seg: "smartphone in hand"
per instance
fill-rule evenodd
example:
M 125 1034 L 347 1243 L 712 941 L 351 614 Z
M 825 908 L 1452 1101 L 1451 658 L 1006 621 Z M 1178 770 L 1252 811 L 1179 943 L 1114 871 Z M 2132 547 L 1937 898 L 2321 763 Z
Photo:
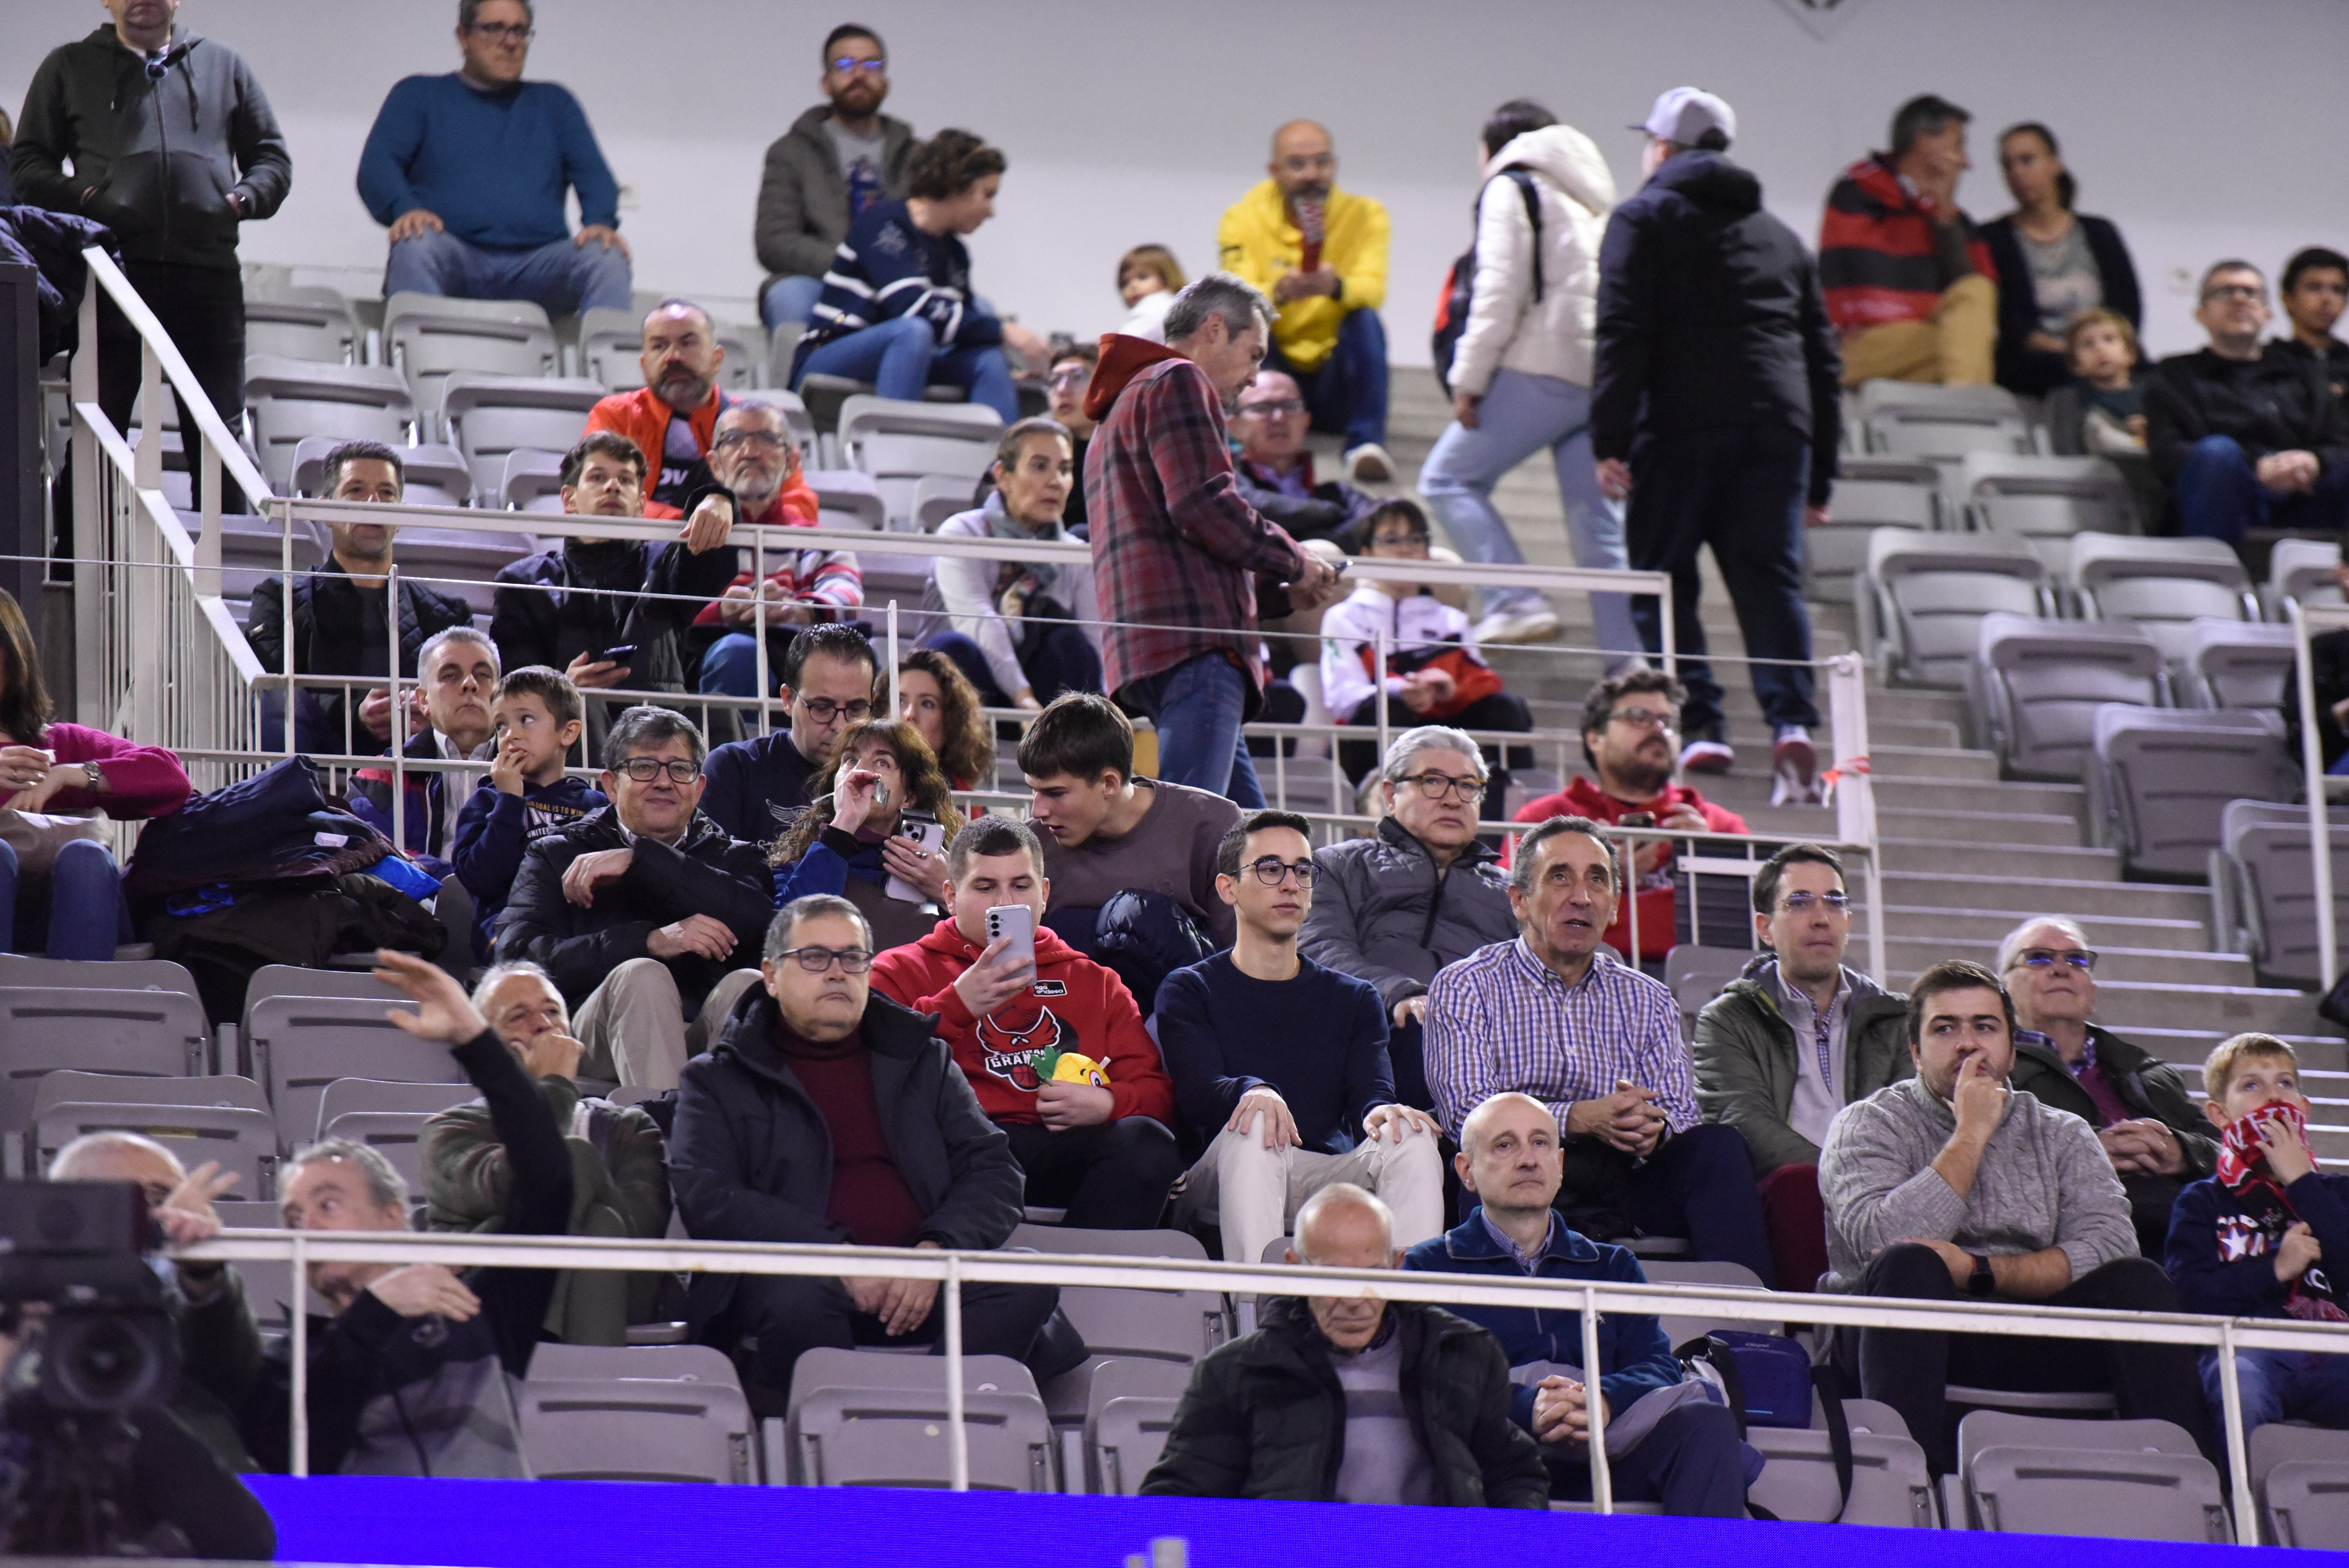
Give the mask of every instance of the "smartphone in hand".
M 898 834 L 912 840 L 931 855 L 942 853 L 946 837 L 942 823 L 921 811 L 906 810 L 900 815 Z M 937 888 L 918 889 L 893 875 L 887 879 L 885 891 L 889 897 L 917 904 L 935 903 L 939 896 Z M 885 804 L 885 794 L 876 793 L 876 804 Z
M 1036 918 L 1032 909 L 1025 905 L 1000 905 L 987 911 L 986 926 L 988 945 L 1008 936 L 1012 940 L 1003 954 L 1004 962 L 1023 965 L 1032 969 L 1035 959 Z

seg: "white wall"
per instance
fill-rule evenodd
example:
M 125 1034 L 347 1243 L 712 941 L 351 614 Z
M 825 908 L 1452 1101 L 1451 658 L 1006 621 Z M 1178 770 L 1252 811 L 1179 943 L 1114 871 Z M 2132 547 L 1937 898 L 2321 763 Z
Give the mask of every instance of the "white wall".
M 1628 190 L 1637 175 L 1640 137 L 1627 129 L 1661 88 L 1690 80 L 1726 95 L 1742 117 L 1737 156 L 1761 174 L 1771 208 L 1808 236 L 1835 172 L 1882 139 L 1890 109 L 1916 90 L 1938 90 L 1975 111 L 1977 167 L 1961 193 L 1978 218 L 2007 207 L 1990 144 L 1999 126 L 2029 117 L 2052 124 L 2083 187 L 2082 208 L 2115 218 L 2135 252 L 2148 299 L 2147 339 L 2159 352 L 2191 346 L 2190 275 L 2220 253 L 2242 253 L 2273 269 L 2296 244 L 2349 242 L 2334 159 L 2349 140 L 2338 0 L 1867 0 L 1826 42 L 1813 38 L 1774 0 L 1299 0 L 1140 5 L 1129 0 L 862 0 L 833 9 L 730 0 L 542 0 L 531 71 L 577 91 L 629 196 L 623 218 L 640 285 L 747 304 L 760 279 L 749 236 L 762 150 L 811 101 L 822 34 L 848 14 L 882 30 L 893 58 L 891 108 L 926 132 L 951 123 L 981 131 L 1010 156 L 999 219 L 973 240 L 979 287 L 1034 327 L 1090 335 L 1114 325 L 1113 263 L 1129 244 L 1162 240 L 1195 270 L 1211 263 L 1216 216 L 1260 172 L 1272 124 L 1302 114 L 1332 127 L 1345 184 L 1387 203 L 1396 230 L 1387 325 L 1398 362 L 1425 364 L 1427 326 L 1445 265 L 1466 244 L 1475 129 L 1499 100 L 1528 94 L 1595 137 Z M 378 284 L 383 239 L 354 193 L 355 160 L 382 94 L 400 75 L 454 67 L 451 0 L 188 0 L 182 19 L 244 53 L 274 101 L 294 149 L 295 191 L 279 216 L 247 232 L 246 258 L 327 270 L 356 293 Z M 0 0 L 0 100 L 16 107 L 42 51 L 102 15 L 98 5 Z

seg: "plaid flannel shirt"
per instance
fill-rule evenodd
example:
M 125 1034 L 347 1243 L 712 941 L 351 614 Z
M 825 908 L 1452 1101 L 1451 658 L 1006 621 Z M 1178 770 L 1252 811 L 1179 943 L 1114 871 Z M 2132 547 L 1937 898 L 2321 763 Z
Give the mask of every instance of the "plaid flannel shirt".
M 1088 447 L 1084 479 L 1097 599 L 1104 621 L 1104 684 L 1111 694 L 1205 653 L 1222 652 L 1249 675 L 1252 689 L 1261 687 L 1256 576 L 1291 582 L 1306 569 L 1301 550 L 1285 531 L 1258 514 L 1237 493 L 1223 408 L 1206 376 L 1186 359 L 1173 358 L 1144 367 L 1120 394 Z

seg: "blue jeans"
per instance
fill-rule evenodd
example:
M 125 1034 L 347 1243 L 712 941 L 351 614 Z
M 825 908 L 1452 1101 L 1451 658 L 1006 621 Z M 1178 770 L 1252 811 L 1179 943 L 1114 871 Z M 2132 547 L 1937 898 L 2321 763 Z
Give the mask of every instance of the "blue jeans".
M 2240 1350 L 2235 1357 L 2246 1437 L 2260 1425 L 2288 1419 L 2302 1419 L 2327 1429 L 2349 1429 L 2349 1355 L 2274 1350 Z M 2199 1367 L 2214 1428 L 2224 1423 L 2218 1352 L 2212 1349 L 2201 1352 Z
M 1008 425 L 1019 418 L 1018 397 L 1005 356 L 999 347 L 943 349 L 926 320 L 906 315 L 834 338 L 808 352 L 794 380 L 794 389 L 808 375 L 820 374 L 874 383 L 878 396 L 897 400 L 919 400 L 928 384 L 965 387 L 972 402 L 993 407 Z
M 1099 654 L 1081 627 L 1068 624 L 1037 625 L 1030 629 L 1036 634 L 1019 653 L 1022 673 L 1036 700 L 1045 704 L 1070 691 L 1100 693 L 1104 674 Z M 961 633 L 943 629 L 924 639 L 921 646 L 947 654 L 971 681 L 986 707 L 1011 707 L 1012 696 L 1002 692 L 978 643 Z
M 762 321 L 771 330 L 786 324 L 804 325 L 810 318 L 823 291 L 823 278 L 814 276 L 781 276 L 766 286 L 761 297 L 761 311 Z
M 109 848 L 94 841 L 74 841 L 61 847 L 49 878 L 46 950 L 47 957 L 82 961 L 110 961 L 123 934 L 124 915 L 119 871 Z M 0 951 L 15 951 L 19 880 L 18 860 L 12 846 L 0 841 Z
M 1536 451 L 1549 449 L 1558 481 L 1568 542 L 1578 567 L 1621 570 L 1629 566 L 1622 507 L 1604 496 L 1598 485 L 1589 437 L 1589 388 L 1565 380 L 1504 369 L 1497 372 L 1478 407 L 1479 424 L 1474 430 L 1454 422 L 1442 433 L 1423 468 L 1419 488 L 1464 558 L 1482 563 L 1522 564 L 1524 559 L 1513 534 L 1489 498 L 1500 480 Z M 1628 594 L 1590 594 L 1596 635 L 1611 665 L 1641 652 Z M 1485 589 L 1482 604 L 1487 613 L 1526 614 L 1546 606 L 1538 590 Z
M 1195 655 L 1169 670 L 1127 686 L 1123 693 L 1154 719 L 1159 744 L 1158 779 L 1226 796 L 1244 810 L 1262 809 L 1267 802 L 1241 732 L 1247 698 L 1247 676 L 1219 652 Z
M 2349 524 L 2349 466 L 2323 471 L 2311 493 L 2286 495 L 2268 490 L 2256 480 L 2254 461 L 2231 437 L 2209 436 L 2195 442 L 2171 486 L 2183 535 L 2216 538 L 2240 548 L 2250 528 L 2269 526 L 2318 528 L 2338 531 Z
M 1385 441 L 1390 372 L 1382 325 L 1375 309 L 1351 310 L 1343 317 L 1334 351 L 1313 371 L 1299 371 L 1288 362 L 1277 345 L 1268 351 L 1263 368 L 1289 374 L 1299 382 L 1309 407 L 1312 430 L 1342 432 L 1346 449 Z
M 599 308 L 629 309 L 632 298 L 632 264 L 618 249 L 592 241 L 581 245 L 567 238 L 533 248 L 510 249 L 478 246 L 444 232 L 430 232 L 396 242 L 390 248 L 384 285 L 387 297 L 402 290 L 438 296 L 482 300 L 528 300 L 537 303 L 554 316 Z
M 705 694 L 747 697 L 756 696 L 757 645 L 751 634 L 732 632 L 719 638 L 704 652 L 699 667 L 698 690 Z M 771 655 L 769 665 L 770 696 L 781 695 L 781 662 Z

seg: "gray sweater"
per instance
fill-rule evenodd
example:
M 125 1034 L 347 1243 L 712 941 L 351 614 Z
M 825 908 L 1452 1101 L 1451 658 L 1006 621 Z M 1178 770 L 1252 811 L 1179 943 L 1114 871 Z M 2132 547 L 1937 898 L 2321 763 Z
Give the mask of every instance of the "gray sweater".
M 1987 1143 L 1971 1191 L 1961 1200 L 1931 1165 L 1956 1129 L 1953 1108 L 1914 1078 L 1892 1085 L 1843 1109 L 1831 1126 L 1819 1164 L 1819 1186 L 1826 1212 L 1831 1292 L 1855 1291 L 1869 1259 L 1888 1246 L 1910 1239 L 1947 1240 L 1970 1252 L 1996 1255 L 2023 1254 L 2059 1245 L 2070 1257 L 2072 1280 L 2138 1252 L 2127 1198 L 2094 1130 L 2076 1116 L 2049 1108 L 2026 1092 L 2012 1092 L 2002 1123 Z

